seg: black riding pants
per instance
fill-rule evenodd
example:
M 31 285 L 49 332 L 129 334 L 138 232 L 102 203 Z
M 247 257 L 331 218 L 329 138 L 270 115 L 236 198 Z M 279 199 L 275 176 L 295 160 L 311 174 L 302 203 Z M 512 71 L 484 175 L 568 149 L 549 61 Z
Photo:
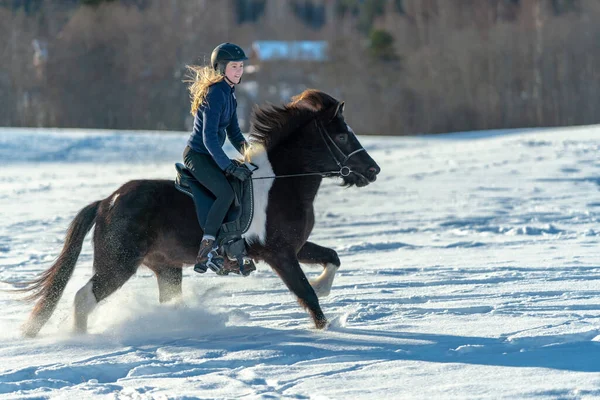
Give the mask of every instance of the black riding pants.
M 200 224 L 204 229 L 204 234 L 216 237 L 219 229 L 234 199 L 234 192 L 225 175 L 210 155 L 197 152 L 187 146 L 184 151 L 183 156 L 184 163 L 193 175 L 215 198 L 206 217 L 206 221 L 203 225 L 204 214 L 201 209 L 206 205 L 202 205 L 195 199 L 197 215 Z

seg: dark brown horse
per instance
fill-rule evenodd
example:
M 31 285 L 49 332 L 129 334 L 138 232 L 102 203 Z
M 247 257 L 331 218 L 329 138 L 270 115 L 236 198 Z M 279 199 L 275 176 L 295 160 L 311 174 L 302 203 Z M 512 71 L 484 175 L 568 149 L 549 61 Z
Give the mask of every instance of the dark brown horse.
M 315 222 L 313 203 L 324 176 L 340 176 L 346 186 L 364 186 L 375 180 L 380 168 L 362 147 L 344 119 L 343 104 L 323 92 L 307 90 L 283 107 L 267 106 L 255 109 L 250 140 L 253 146 L 247 155 L 259 168 L 254 174 L 254 218 L 245 238 L 249 255 L 252 259 L 268 263 L 297 297 L 300 305 L 308 310 L 317 328 L 323 328 L 327 322 L 317 298 L 328 294 L 340 261 L 334 250 L 307 241 Z M 172 180 L 134 180 L 126 183 L 104 200 L 93 202 L 80 211 L 70 225 L 63 249 L 55 263 L 22 291 L 30 292 L 28 300 L 38 300 L 23 330 L 25 335 L 34 337 L 51 316 L 75 267 L 85 235 L 95 225 L 93 238 L 94 252 L 93 266 L 94 274 L 88 283 L 76 293 L 74 309 L 74 327 L 77 332 L 86 332 L 88 316 L 98 303 L 117 290 L 144 264 L 155 273 L 158 281 L 160 303 L 181 296 L 182 266 L 193 264 L 203 233 L 198 223 L 192 199 L 177 190 Z M 298 263 L 321 264 L 325 270 L 311 285 Z

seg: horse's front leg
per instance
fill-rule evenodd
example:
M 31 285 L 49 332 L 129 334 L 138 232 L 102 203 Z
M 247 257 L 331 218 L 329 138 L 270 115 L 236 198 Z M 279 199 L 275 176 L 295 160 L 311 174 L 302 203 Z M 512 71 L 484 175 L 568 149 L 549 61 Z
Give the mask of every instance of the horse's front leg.
M 319 298 L 329 296 L 335 275 L 341 263 L 340 262 L 337 252 L 333 249 L 321 246 L 311 242 L 306 242 L 298 253 L 299 262 L 307 264 L 318 264 L 323 265 L 324 269 L 322 273 L 315 280 L 311 280 L 310 283 Z
M 289 289 L 297 296 L 299 304 L 309 311 L 317 329 L 321 329 L 326 326 L 327 321 L 320 307 L 318 298 L 313 288 L 310 284 L 301 268 L 294 251 L 279 251 L 269 256 L 265 257 L 265 261 L 275 270 Z

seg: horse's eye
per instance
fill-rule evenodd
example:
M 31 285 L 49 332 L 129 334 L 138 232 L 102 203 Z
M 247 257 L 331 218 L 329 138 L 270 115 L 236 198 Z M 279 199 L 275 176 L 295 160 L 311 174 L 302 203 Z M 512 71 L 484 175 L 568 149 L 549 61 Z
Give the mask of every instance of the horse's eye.
M 347 140 L 347 134 L 343 133 L 345 134 L 338 134 L 336 138 L 339 142 L 345 143 Z

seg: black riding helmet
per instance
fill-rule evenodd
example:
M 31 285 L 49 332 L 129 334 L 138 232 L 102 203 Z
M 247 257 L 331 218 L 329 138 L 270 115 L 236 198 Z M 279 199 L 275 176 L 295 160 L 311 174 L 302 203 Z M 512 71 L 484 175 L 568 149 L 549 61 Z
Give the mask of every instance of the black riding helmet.
M 219 45 L 214 49 L 211 55 L 211 64 L 214 70 L 218 72 L 222 75 L 226 74 L 225 73 L 226 65 L 230 62 L 238 62 L 248 60 L 248 58 L 241 47 L 232 43 L 227 42 Z

